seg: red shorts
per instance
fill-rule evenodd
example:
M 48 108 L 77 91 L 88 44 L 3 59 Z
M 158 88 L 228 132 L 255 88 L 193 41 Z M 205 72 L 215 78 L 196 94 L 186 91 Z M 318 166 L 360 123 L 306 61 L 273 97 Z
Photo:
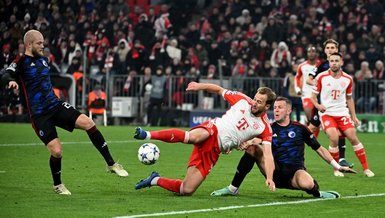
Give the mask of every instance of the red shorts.
M 350 116 L 336 116 L 322 115 L 321 118 L 322 127 L 324 130 L 325 131 L 329 128 L 336 128 L 341 131 L 341 133 L 350 128 L 355 128 L 354 123 L 351 119 Z
M 314 107 L 314 106 L 310 98 L 303 98 L 302 101 L 303 108 L 308 108 L 313 109 Z
M 212 168 L 216 163 L 219 157 L 220 151 L 218 144 L 218 132 L 216 126 L 208 122 L 205 122 L 191 129 L 199 128 L 203 128 L 207 130 L 210 134 L 208 138 L 203 142 L 199 144 L 194 144 L 194 147 L 188 163 L 188 167 L 193 166 L 200 170 L 203 177 L 206 178 Z

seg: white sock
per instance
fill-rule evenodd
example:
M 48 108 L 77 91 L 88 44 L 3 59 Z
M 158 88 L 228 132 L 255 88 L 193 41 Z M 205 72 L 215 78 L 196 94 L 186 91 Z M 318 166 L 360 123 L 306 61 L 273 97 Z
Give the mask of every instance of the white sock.
M 146 138 L 144 139 L 148 140 L 151 139 L 151 133 L 148 131 L 146 131 Z
M 231 184 L 228 186 L 228 189 L 233 193 L 234 193 L 239 189 Z
M 151 184 L 152 186 L 156 186 L 158 181 L 160 177 L 154 177 L 156 178 L 152 179 Z

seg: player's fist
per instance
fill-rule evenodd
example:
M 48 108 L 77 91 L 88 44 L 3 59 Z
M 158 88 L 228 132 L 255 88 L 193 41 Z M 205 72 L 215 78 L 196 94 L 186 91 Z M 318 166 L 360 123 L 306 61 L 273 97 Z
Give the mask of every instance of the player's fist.
M 10 81 L 8 84 L 8 88 L 11 89 L 18 89 L 19 88 L 17 83 L 14 81 Z

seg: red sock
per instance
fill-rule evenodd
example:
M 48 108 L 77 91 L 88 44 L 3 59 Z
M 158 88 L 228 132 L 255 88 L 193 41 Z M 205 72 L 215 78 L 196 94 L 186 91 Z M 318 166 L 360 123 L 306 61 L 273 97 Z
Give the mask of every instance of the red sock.
M 316 129 L 313 133 L 313 134 L 317 139 L 320 131 L 320 128 L 316 128 Z
M 334 148 L 334 147 L 329 146 L 329 152 L 333 158 L 338 164 L 339 161 L 339 152 L 338 147 Z
M 150 132 L 151 136 L 151 139 L 161 140 L 161 141 L 173 143 L 180 142 L 188 143 L 188 136 L 187 138 L 185 137 L 189 135 L 185 133 L 187 132 L 179 129 L 177 129 L 173 128 L 175 129 L 170 129 L 155 131 Z
M 178 179 L 171 179 L 160 177 L 157 183 L 158 186 L 173 192 L 180 194 L 180 188 L 182 184 L 182 180 Z
M 353 146 L 353 148 L 355 152 L 355 153 L 359 160 L 362 166 L 363 170 L 364 170 L 368 169 L 368 165 L 366 155 L 365 150 L 362 144 L 361 143 L 355 146 Z

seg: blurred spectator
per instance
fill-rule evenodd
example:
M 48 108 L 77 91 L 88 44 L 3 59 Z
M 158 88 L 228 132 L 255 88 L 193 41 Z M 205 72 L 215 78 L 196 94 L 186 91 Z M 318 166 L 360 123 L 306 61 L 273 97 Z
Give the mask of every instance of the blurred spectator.
M 278 48 L 275 49 L 271 55 L 270 60 L 271 65 L 275 68 L 279 68 L 282 64 L 284 60 L 285 60 L 290 67 L 291 59 L 291 53 L 286 43 L 282 41 L 278 43 Z
M 384 80 L 385 80 L 385 74 L 384 65 L 383 61 L 379 60 L 377 61 L 376 61 L 374 70 L 373 71 L 373 79 Z
M 232 75 L 232 89 L 235 90 L 243 92 L 244 88 L 244 80 L 247 74 L 247 65 L 245 65 L 242 58 L 238 58 L 234 67 L 233 66 Z
M 159 66 L 158 66 L 156 70 L 154 75 L 151 76 L 151 87 L 150 102 L 147 111 L 147 124 L 153 126 L 157 126 L 159 122 L 161 110 L 162 110 L 162 105 L 164 101 L 164 95 L 165 95 L 164 91 L 166 80 L 166 78 L 163 73 L 163 67 Z
M 3 44 L 2 49 L 2 51 L 0 57 L 0 67 L 3 68 L 7 68 L 12 62 L 15 58 L 15 57 L 10 51 L 10 44 Z
M 129 52 L 131 49 L 131 45 L 128 44 L 127 40 L 123 39 L 120 39 L 117 47 L 115 53 L 113 65 L 113 69 L 114 73 L 119 74 L 126 74 L 128 71 L 128 56 Z

